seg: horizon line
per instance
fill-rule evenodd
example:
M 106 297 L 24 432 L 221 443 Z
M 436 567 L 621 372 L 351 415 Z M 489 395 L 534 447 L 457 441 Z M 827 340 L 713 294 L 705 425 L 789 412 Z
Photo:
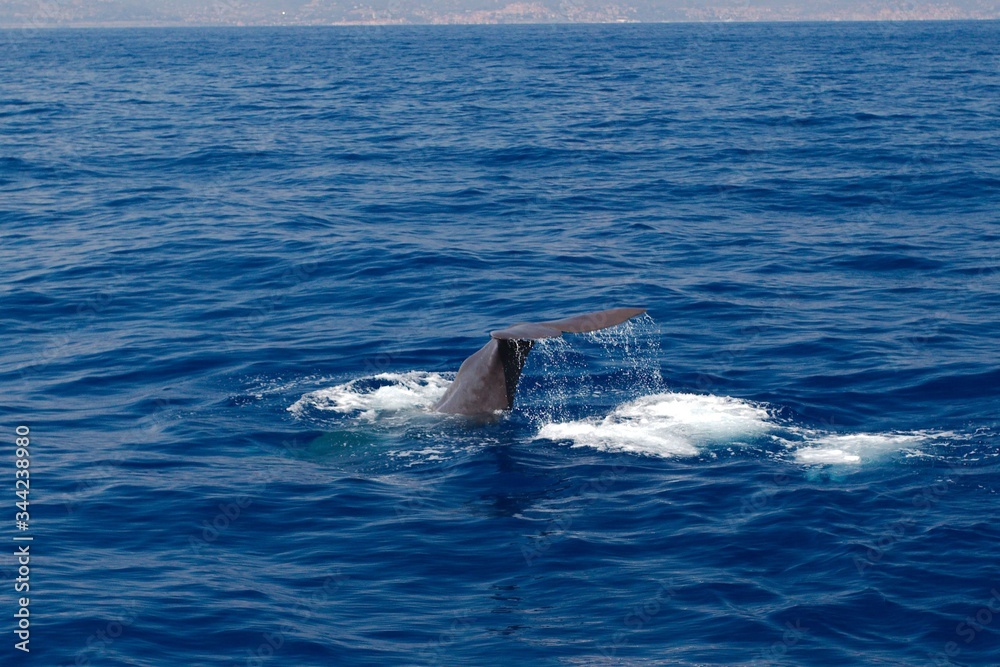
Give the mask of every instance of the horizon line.
M 320 28 L 361 27 L 409 27 L 426 26 L 449 27 L 474 26 L 523 26 L 622 25 L 722 24 L 796 24 L 819 23 L 841 24 L 852 23 L 916 23 L 993 22 L 1000 21 L 1000 17 L 971 17 L 959 17 L 841 18 L 697 19 L 660 20 L 656 21 L 621 19 L 602 21 L 433 21 L 424 22 L 392 20 L 382 21 L 346 21 L 325 23 L 287 22 L 209 23 L 187 22 L 84 22 L 31 24 L 0 24 L 0 30 L 113 29 L 216 28 Z

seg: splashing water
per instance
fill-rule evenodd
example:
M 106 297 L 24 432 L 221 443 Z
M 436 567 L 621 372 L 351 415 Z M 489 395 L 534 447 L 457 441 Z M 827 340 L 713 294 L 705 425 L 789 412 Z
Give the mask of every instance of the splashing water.
M 328 388 L 307 393 L 286 409 L 293 415 L 300 418 L 316 411 L 337 413 L 373 422 L 384 416 L 402 413 L 419 413 L 428 411 L 443 395 L 451 382 L 451 378 L 439 373 L 416 371 L 401 373 L 383 373 L 378 375 L 360 378 Z
M 903 451 L 918 455 L 923 447 L 957 437 L 955 433 L 927 431 L 844 434 L 781 422 L 774 406 L 726 396 L 671 392 L 666 390 L 659 366 L 658 328 L 648 314 L 614 328 L 585 334 L 582 347 L 575 346 L 571 337 L 537 340 L 519 390 L 514 413 L 527 418 L 536 431 L 534 441 L 570 442 L 572 446 L 664 457 L 692 457 L 719 447 L 750 447 L 766 451 L 778 446 L 777 454 L 804 465 L 855 465 Z M 374 428 L 438 423 L 446 418 L 431 411 L 451 383 L 453 375 L 421 371 L 373 375 L 307 393 L 286 409 L 298 419 L 310 419 L 325 427 Z M 596 358 L 600 365 L 616 368 L 611 377 L 595 377 L 588 364 Z M 604 417 L 578 412 L 605 405 Z M 599 351 L 585 349 L 588 344 L 598 347 Z
M 609 329 L 536 341 L 527 365 L 514 407 L 537 425 L 571 418 L 572 412 L 602 404 L 612 405 L 626 399 L 659 392 L 665 389 L 659 365 L 659 327 L 647 313 Z M 610 373 L 598 374 L 597 369 L 612 369 Z
M 647 313 L 627 321 L 615 328 L 595 331 L 584 334 L 586 340 L 603 346 L 604 358 L 614 359 L 622 370 L 624 385 L 632 388 L 642 394 L 652 394 L 665 390 L 665 384 L 659 364 L 661 331 L 653 318 Z

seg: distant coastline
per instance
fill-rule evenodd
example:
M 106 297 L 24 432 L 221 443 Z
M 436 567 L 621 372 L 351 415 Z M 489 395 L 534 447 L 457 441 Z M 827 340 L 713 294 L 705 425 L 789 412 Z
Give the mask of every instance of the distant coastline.
M 355 27 L 410 27 L 433 26 L 535 26 L 636 25 L 755 24 L 862 23 L 888 23 L 991 22 L 1000 20 L 999 16 L 986 18 L 967 17 L 945 18 L 861 18 L 839 19 L 783 19 L 779 18 L 727 20 L 718 19 L 649 21 L 645 20 L 573 21 L 436 21 L 432 22 L 388 21 L 346 21 L 322 23 L 268 22 L 207 23 L 189 22 L 78 22 L 34 24 L 0 24 L 0 31 L 90 29 L 198 28 L 232 28 Z
M 809 9 L 775 0 L 770 4 L 753 4 L 748 0 L 738 0 L 733 3 L 678 6 L 647 0 L 633 0 L 629 3 L 605 3 L 598 0 L 467 0 L 442 10 L 434 0 L 414 0 L 404 3 L 391 0 L 379 6 L 361 4 L 345 6 L 315 0 L 293 7 L 290 0 L 262 0 L 255 3 L 221 0 L 208 4 L 180 1 L 167 8 L 109 1 L 84 6 L 79 3 L 14 0 L 0 4 L 0 29 L 85 28 L 342 26 L 546 24 L 836 22 L 917 21 L 975 21 L 1000 19 L 1000 3 L 981 0 L 957 0 L 953 2 L 922 2 L 819 0 Z

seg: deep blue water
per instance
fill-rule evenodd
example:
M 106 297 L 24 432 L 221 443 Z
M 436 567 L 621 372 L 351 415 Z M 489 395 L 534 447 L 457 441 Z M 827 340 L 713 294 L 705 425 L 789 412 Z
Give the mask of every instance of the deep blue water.
M 31 538 L 30 655 L 15 650 L 15 560 L 3 560 L 3 665 L 1000 665 L 1000 23 L 663 25 L 4 32 L 0 77 L 0 384 L 7 503 L 14 504 L 14 429 L 30 427 L 30 530 L 16 531 L 12 507 L 3 532 Z M 429 412 L 461 361 L 503 325 L 634 304 L 650 313 L 613 331 L 540 344 L 529 360 L 514 411 L 489 425 Z

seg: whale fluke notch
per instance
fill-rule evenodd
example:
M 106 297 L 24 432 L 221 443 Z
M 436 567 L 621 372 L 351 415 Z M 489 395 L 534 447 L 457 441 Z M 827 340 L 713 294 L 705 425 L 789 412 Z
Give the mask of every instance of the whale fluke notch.
M 647 311 L 643 308 L 618 308 L 574 316 L 558 320 L 535 323 L 519 323 L 501 330 L 492 331 L 490 341 L 462 363 L 455 379 L 434 409 L 440 412 L 452 414 L 481 415 L 511 409 L 522 369 L 535 340 L 559 337 L 564 333 L 586 333 L 615 326 Z

